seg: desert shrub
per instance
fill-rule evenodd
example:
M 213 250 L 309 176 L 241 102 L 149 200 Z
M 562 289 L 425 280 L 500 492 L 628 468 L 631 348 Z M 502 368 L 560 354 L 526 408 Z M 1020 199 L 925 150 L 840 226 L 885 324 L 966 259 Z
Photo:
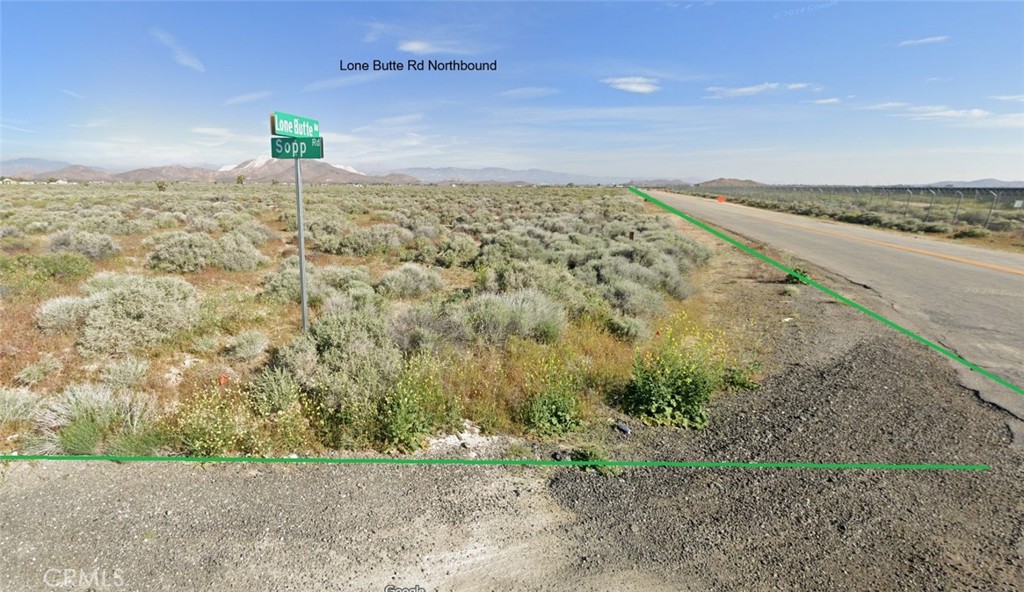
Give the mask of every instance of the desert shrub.
M 245 392 L 250 409 L 258 416 L 262 417 L 269 416 L 287 409 L 299 400 L 301 393 L 300 386 L 293 376 L 284 367 L 266 367 L 250 382 Z
M 438 353 L 448 345 L 463 343 L 470 338 L 470 331 L 461 307 L 447 305 L 442 301 L 422 303 L 405 310 L 393 318 L 390 324 L 391 339 L 404 353 L 423 351 Z
M 85 318 L 83 330 L 78 341 L 79 350 L 85 355 L 112 354 L 125 354 L 138 349 L 151 347 L 173 337 L 175 333 L 193 326 L 198 319 L 198 304 L 195 288 L 183 280 L 169 277 L 147 278 L 128 276 L 135 279 L 127 280 L 123 286 L 94 294 L 95 301 Z
M 674 333 L 672 329 L 666 329 L 664 339 L 653 347 L 638 354 L 634 361 L 632 376 L 622 397 L 623 409 L 650 424 L 700 428 L 707 423 L 706 407 L 713 393 L 723 386 L 724 365 L 721 350 L 714 337 L 700 333 L 688 335 Z
M 448 268 L 467 265 L 473 261 L 479 253 L 479 247 L 476 241 L 471 237 L 462 233 L 453 233 L 442 241 L 438 248 L 435 260 L 438 265 Z
M 475 296 L 466 302 L 465 307 L 467 322 L 471 330 L 478 338 L 494 343 L 505 343 L 512 335 L 547 342 L 556 341 L 564 329 L 566 322 L 565 310 L 561 305 L 536 290 L 521 290 L 500 294 L 482 294 Z
M 363 256 L 392 253 L 400 250 L 402 246 L 412 241 L 414 236 L 411 231 L 393 224 L 382 224 L 361 228 L 359 228 L 340 237 L 336 244 L 326 244 L 318 239 L 317 248 L 329 253 Z
M 264 244 L 276 237 L 276 233 L 264 224 L 254 220 L 248 220 L 237 227 L 236 231 L 246 237 L 254 246 L 259 246 Z
M 152 406 L 143 396 L 129 394 L 117 395 L 107 386 L 83 383 L 68 386 L 59 396 L 48 402 L 37 418 L 36 427 L 40 435 L 33 451 L 42 454 L 92 455 L 101 452 L 105 444 L 127 435 L 138 435 L 151 429 Z
M 460 418 L 458 402 L 453 398 L 445 395 L 438 374 L 438 362 L 433 357 L 417 356 L 410 359 L 405 365 L 393 388 L 388 390 L 380 400 L 378 407 L 378 418 L 381 441 L 386 445 L 408 451 L 415 450 L 422 446 L 425 437 L 438 431 L 455 429 Z
M 263 277 L 261 297 L 274 302 L 300 302 L 301 298 L 299 259 L 296 255 L 284 260 L 279 269 Z M 320 269 L 307 263 L 306 268 L 307 298 L 310 304 L 314 306 L 318 305 L 335 292 L 320 276 Z
M 921 225 L 919 229 L 921 232 L 930 233 L 946 233 L 950 231 L 951 227 L 945 224 L 939 223 L 927 223 Z
M 606 298 L 614 308 L 620 311 L 625 315 L 650 318 L 663 313 L 665 309 L 665 298 L 651 289 L 633 281 L 619 279 L 610 284 L 602 286 L 602 290 Z
M 130 391 L 139 386 L 145 381 L 149 366 L 147 361 L 131 357 L 125 358 L 108 364 L 101 374 L 101 382 L 116 392 L 123 392 Z
M 107 235 L 75 230 L 64 230 L 53 235 L 50 240 L 50 250 L 54 252 L 74 252 L 79 253 L 93 260 L 101 259 L 115 255 L 121 250 L 111 237 Z
M 192 233 L 179 231 L 158 236 L 151 239 L 157 246 L 150 254 L 147 261 L 147 266 L 157 270 L 174 273 L 192 273 L 213 265 L 217 259 L 219 251 L 216 241 L 206 234 L 193 232 Z
M 266 335 L 261 332 L 254 330 L 249 330 L 241 333 L 233 338 L 229 343 L 224 352 L 226 357 L 235 361 L 248 362 L 257 358 L 265 352 L 269 344 L 269 340 Z
M 244 234 L 237 232 L 232 232 L 221 237 L 216 244 L 217 249 L 214 260 L 216 266 L 229 271 L 253 270 L 269 261 L 253 244 Z
M 30 422 L 40 404 L 39 396 L 24 387 L 14 388 L 0 386 L 0 428 Z
M 21 230 L 14 226 L 0 226 L 0 238 L 17 238 L 23 236 L 24 233 Z
M 650 337 L 650 329 L 648 323 L 641 319 L 634 317 L 620 315 L 616 315 L 609 318 L 606 325 L 609 332 L 613 335 L 625 341 L 634 343 L 645 340 Z
M 972 227 L 968 227 L 957 231 L 953 236 L 954 239 L 961 238 L 983 238 L 989 236 L 990 233 L 986 230 L 982 228 Z
M 340 291 L 346 291 L 354 285 L 359 284 L 368 286 L 371 281 L 369 273 L 364 267 L 352 267 L 336 265 L 328 265 L 330 266 L 319 267 L 316 272 L 321 282 L 325 285 Z
M 38 307 L 35 316 L 36 324 L 44 333 L 51 334 L 70 331 L 74 330 L 81 326 L 89 312 L 96 303 L 96 299 L 92 297 L 82 297 L 64 296 L 51 299 L 44 302 Z
M 379 292 L 386 295 L 401 298 L 419 296 L 439 289 L 443 286 L 443 282 L 438 274 L 413 263 L 408 263 L 397 269 L 392 270 L 384 274 L 377 286 Z
M 29 387 L 45 380 L 52 375 L 59 373 L 63 368 L 63 364 L 54 357 L 48 355 L 43 357 L 38 361 L 28 365 L 15 375 L 14 380 L 18 384 Z
M 102 271 L 94 275 L 84 282 L 81 288 L 89 295 L 95 295 L 117 289 L 124 288 L 134 285 L 143 278 L 137 275 L 105 271 Z
M 189 216 L 187 220 L 186 227 L 187 229 L 199 234 L 203 234 L 220 230 L 220 225 L 216 219 L 202 214 L 196 214 L 198 215 Z
M 478 289 L 495 292 L 508 292 L 529 289 L 535 289 L 556 300 L 565 306 L 570 317 L 575 318 L 594 316 L 601 318 L 610 316 L 610 307 L 597 289 L 584 283 L 565 269 L 541 262 L 512 260 L 499 263 L 492 267 L 481 268 L 477 280 Z
M 252 218 L 248 215 L 242 212 L 232 211 L 222 211 L 214 214 L 213 218 L 216 223 L 218 228 L 226 233 L 234 232 L 247 222 L 253 222 Z
M 353 301 L 344 312 L 336 311 L 326 312 L 311 323 L 309 333 L 300 336 L 279 351 L 278 362 L 288 370 L 311 397 L 318 432 L 322 441 L 329 446 L 341 446 L 363 441 L 374 433 L 373 422 L 379 400 L 391 387 L 401 368 L 402 353 L 390 340 L 385 321 L 386 316 L 379 312 L 374 305 L 362 306 Z

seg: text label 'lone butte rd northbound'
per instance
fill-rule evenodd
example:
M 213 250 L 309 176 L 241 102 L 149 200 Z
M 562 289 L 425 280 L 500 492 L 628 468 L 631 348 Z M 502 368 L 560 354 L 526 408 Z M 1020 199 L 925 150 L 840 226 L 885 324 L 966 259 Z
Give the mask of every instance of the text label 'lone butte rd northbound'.
M 355 71 L 359 72 L 366 71 L 497 71 L 497 60 L 489 62 L 468 62 L 461 60 L 440 61 L 436 60 L 419 60 L 411 59 L 404 63 L 396 60 L 374 60 L 370 62 L 356 62 L 339 60 L 339 70 L 348 72 Z

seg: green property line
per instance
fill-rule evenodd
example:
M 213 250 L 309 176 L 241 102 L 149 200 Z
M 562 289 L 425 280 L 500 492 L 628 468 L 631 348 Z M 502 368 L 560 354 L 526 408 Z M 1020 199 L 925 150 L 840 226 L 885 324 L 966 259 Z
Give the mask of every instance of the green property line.
M 1010 389 L 1020 395 L 1024 395 L 1024 389 L 993 373 L 965 359 L 954 352 L 923 337 L 905 328 L 883 316 L 798 273 L 764 254 L 736 240 L 698 220 L 674 208 L 631 186 L 630 191 L 648 201 L 756 257 L 793 276 L 805 283 L 883 323 L 997 383 Z
M 915 471 L 989 471 L 989 465 L 951 464 L 834 463 L 768 462 L 744 462 L 724 461 L 720 462 L 662 461 L 570 461 L 503 459 L 438 459 L 416 458 L 373 458 L 273 457 L 267 458 L 251 457 L 107 456 L 0 455 L 0 462 L 17 461 L 83 461 L 148 462 L 253 463 L 349 464 L 358 465 L 372 464 L 387 465 L 461 465 L 482 466 L 510 465 L 533 466 L 572 466 L 708 468 L 859 470 Z

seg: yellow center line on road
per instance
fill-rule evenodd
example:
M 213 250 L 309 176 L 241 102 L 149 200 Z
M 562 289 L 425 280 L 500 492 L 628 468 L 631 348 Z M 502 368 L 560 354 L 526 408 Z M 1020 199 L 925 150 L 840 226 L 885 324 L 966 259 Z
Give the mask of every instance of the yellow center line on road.
M 1024 269 L 1019 269 L 978 261 L 917 248 L 904 246 L 883 241 L 844 234 L 815 228 L 799 224 L 783 221 L 767 216 L 754 216 L 770 222 L 811 231 L 839 238 L 850 239 L 868 243 L 948 260 L 974 266 L 1017 275 L 1024 276 Z

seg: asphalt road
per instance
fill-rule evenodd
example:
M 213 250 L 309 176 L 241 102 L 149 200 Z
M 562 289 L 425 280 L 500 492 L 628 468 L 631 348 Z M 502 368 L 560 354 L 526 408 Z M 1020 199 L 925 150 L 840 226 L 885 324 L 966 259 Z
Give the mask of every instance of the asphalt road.
M 873 310 L 1018 386 L 1024 386 L 1024 255 L 944 242 L 925 237 L 759 209 L 726 202 L 650 190 L 652 196 L 696 218 L 779 249 L 873 290 L 889 308 Z M 1024 397 L 956 363 L 963 386 L 979 391 L 979 395 L 1024 420 Z M 1018 436 L 1020 423 L 1012 422 Z

